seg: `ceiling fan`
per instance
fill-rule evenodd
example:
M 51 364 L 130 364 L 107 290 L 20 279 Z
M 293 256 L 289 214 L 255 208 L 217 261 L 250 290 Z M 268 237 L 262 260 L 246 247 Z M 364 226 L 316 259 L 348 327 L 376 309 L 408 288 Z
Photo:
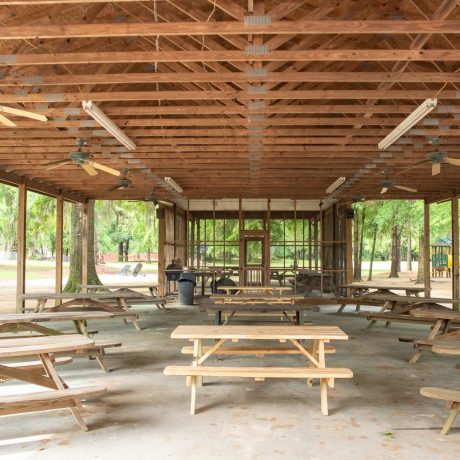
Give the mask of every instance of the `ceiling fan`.
M 171 207 L 172 206 L 174 206 L 174 203 L 158 199 L 155 194 L 153 190 L 152 190 L 150 194 L 151 195 L 146 196 L 143 201 L 147 202 L 151 202 L 155 205 L 159 204 Z
M 460 166 L 460 159 L 449 158 L 447 152 L 441 152 L 435 151 L 437 152 L 431 152 L 426 155 L 426 159 L 416 163 L 410 167 L 403 170 L 398 174 L 406 172 L 410 170 L 431 162 L 432 164 L 432 175 L 440 174 L 441 170 L 441 163 L 445 163 L 450 164 L 456 166 Z
M 82 139 L 78 138 L 76 141 L 76 145 L 78 146 L 78 150 L 70 153 L 68 159 L 64 160 L 60 160 L 48 163 L 44 165 L 47 170 L 55 169 L 68 164 L 74 164 L 79 166 L 83 168 L 88 175 L 93 176 L 98 174 L 96 170 L 97 169 L 116 176 L 120 176 L 120 172 L 114 169 L 98 163 L 92 161 L 89 154 L 80 150 L 87 143 Z
M 118 184 L 108 189 L 107 191 L 112 192 L 114 191 L 127 189 L 132 187 L 132 180 L 131 180 L 126 176 L 128 175 L 130 171 L 126 169 L 122 171 L 122 175 L 118 181 Z
M 40 121 L 48 121 L 48 118 L 46 116 L 28 111 L 0 105 L 0 123 L 6 126 L 11 127 L 16 127 L 17 125 L 12 121 L 8 118 L 1 114 L 5 113 L 17 116 L 29 118 Z
M 380 194 L 384 194 L 387 193 L 388 189 L 391 187 L 397 188 L 408 192 L 416 193 L 417 191 L 418 190 L 407 186 L 397 185 L 394 180 L 390 179 L 384 179 L 381 183 L 382 188 Z

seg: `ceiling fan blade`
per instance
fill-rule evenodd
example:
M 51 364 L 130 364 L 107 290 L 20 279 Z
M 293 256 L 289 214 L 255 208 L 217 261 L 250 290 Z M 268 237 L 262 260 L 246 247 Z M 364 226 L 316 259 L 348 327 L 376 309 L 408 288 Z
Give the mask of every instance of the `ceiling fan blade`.
M 402 174 L 413 169 L 425 164 L 430 163 L 431 160 L 424 160 L 419 162 L 418 162 L 409 167 L 402 170 L 397 173 L 398 174 Z
M 97 171 L 93 168 L 93 166 L 85 162 L 80 164 L 82 165 L 81 166 L 85 171 L 88 175 L 93 176 L 97 175 Z
M 45 166 L 47 170 L 50 170 L 58 168 L 61 166 L 73 163 L 69 160 L 61 160 L 53 162 L 42 165 Z
M 388 191 L 388 187 L 383 187 L 380 193 L 380 194 L 384 194 Z
M 106 191 L 110 192 L 113 192 L 119 190 L 120 186 L 119 188 L 119 185 L 115 185 L 117 186 L 114 186 L 106 190 Z
M 441 170 L 441 164 L 439 162 L 436 162 L 432 163 L 432 175 L 436 175 L 440 174 Z
M 460 166 L 460 159 L 456 159 L 448 157 L 444 159 L 445 162 L 451 164 L 451 165 Z
M 173 203 L 161 200 L 157 200 L 157 203 L 167 206 L 171 207 L 175 205 Z
M 39 114 L 23 110 L 10 107 L 2 106 L 0 106 L 0 112 L 8 113 L 13 115 L 34 119 L 40 121 L 48 121 L 48 118 L 46 116 Z
M 0 114 L 0 123 L 6 126 L 11 127 L 16 127 L 17 125 L 6 117 Z
M 85 162 L 93 167 L 93 168 L 98 169 L 107 173 L 111 174 L 115 176 L 120 176 L 121 174 L 120 172 L 114 169 L 98 163 L 91 161 L 90 161 Z
M 398 185 L 394 185 L 394 187 L 405 191 L 416 193 L 417 191 L 417 189 L 412 188 L 404 186 Z

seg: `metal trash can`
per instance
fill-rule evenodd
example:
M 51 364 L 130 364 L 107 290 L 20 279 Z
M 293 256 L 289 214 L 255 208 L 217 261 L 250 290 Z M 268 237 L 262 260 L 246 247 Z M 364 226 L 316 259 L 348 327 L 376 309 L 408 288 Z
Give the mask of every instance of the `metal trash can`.
M 178 281 L 178 300 L 181 305 L 194 305 L 194 289 L 196 285 L 196 275 L 193 273 L 189 273 L 185 272 L 181 274 L 181 275 Z

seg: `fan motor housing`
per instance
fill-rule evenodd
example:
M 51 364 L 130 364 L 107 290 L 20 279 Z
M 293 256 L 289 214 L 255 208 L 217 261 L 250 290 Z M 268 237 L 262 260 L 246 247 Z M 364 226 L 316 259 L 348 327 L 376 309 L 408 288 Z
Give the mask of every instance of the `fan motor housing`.
M 439 163 L 443 161 L 447 156 L 447 153 L 443 152 L 431 152 L 426 155 L 426 157 L 427 159 L 435 163 Z
M 79 151 L 74 151 L 76 152 L 71 152 L 69 157 L 71 161 L 75 164 L 81 164 L 88 160 L 89 160 L 90 157 L 88 153 Z

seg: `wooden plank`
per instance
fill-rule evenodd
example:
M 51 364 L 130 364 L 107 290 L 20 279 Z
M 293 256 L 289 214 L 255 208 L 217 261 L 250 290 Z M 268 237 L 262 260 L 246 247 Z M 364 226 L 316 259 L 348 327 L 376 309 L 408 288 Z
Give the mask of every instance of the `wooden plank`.
M 221 21 L 215 22 L 156 22 L 105 24 L 98 23 L 88 24 L 63 24 L 37 25 L 29 24 L 27 28 L 20 26 L 5 26 L 0 28 L 0 39 L 4 40 L 70 38 L 75 37 L 125 37 L 136 36 L 152 37 L 156 36 L 223 35 L 266 34 L 270 35 L 279 34 L 295 35 L 350 34 L 356 35 L 364 34 L 456 34 L 460 28 L 460 21 L 428 20 L 323 20 L 321 21 L 272 21 L 271 24 L 251 25 L 236 21 L 230 22 Z
M 205 325 L 197 326 L 191 326 L 183 325 L 176 328 L 171 334 L 171 338 L 194 339 L 218 339 L 222 338 L 231 339 L 295 339 L 304 339 L 309 340 L 318 339 L 347 340 L 348 336 L 339 328 L 335 326 L 249 326 L 245 325 L 239 326 L 209 326 Z
M 124 52 L 120 51 L 96 52 L 54 53 L 36 53 L 32 54 L 22 53 L 14 55 L 7 55 L 11 58 L 0 61 L 0 66 L 23 66 L 34 65 L 38 66 L 51 65 L 122 63 L 146 63 L 155 62 L 162 63 L 179 62 L 183 63 L 196 62 L 247 62 L 249 55 L 244 51 L 222 50 L 209 50 L 165 51 L 134 51 Z M 265 55 L 250 55 L 250 59 L 254 62 L 268 61 L 273 62 L 296 61 L 300 62 L 361 61 L 404 61 L 419 62 L 428 61 L 455 62 L 460 61 L 460 51 L 456 49 L 429 49 L 419 50 L 403 49 L 393 50 L 371 49 L 320 49 L 318 50 L 271 50 Z
M 312 378 L 353 378 L 353 373 L 350 369 L 344 368 L 288 367 L 257 367 L 197 366 L 167 366 L 164 370 L 164 375 L 201 376 L 227 377 L 262 378 L 299 378 L 303 379 Z
M 425 297 L 429 297 L 431 289 L 431 256 L 430 233 L 430 206 L 428 200 L 424 199 L 424 211 L 423 218 L 424 228 L 423 226 L 424 242 L 423 252 L 424 254 L 423 258 L 424 270 L 424 277 Z
M 31 337 L 26 340 L 22 339 L 4 339 L 0 341 L 0 358 L 15 356 L 20 356 L 35 355 L 43 353 L 51 353 L 64 352 L 86 348 L 94 344 L 94 341 L 82 335 L 61 335 L 57 336 L 49 336 Z

